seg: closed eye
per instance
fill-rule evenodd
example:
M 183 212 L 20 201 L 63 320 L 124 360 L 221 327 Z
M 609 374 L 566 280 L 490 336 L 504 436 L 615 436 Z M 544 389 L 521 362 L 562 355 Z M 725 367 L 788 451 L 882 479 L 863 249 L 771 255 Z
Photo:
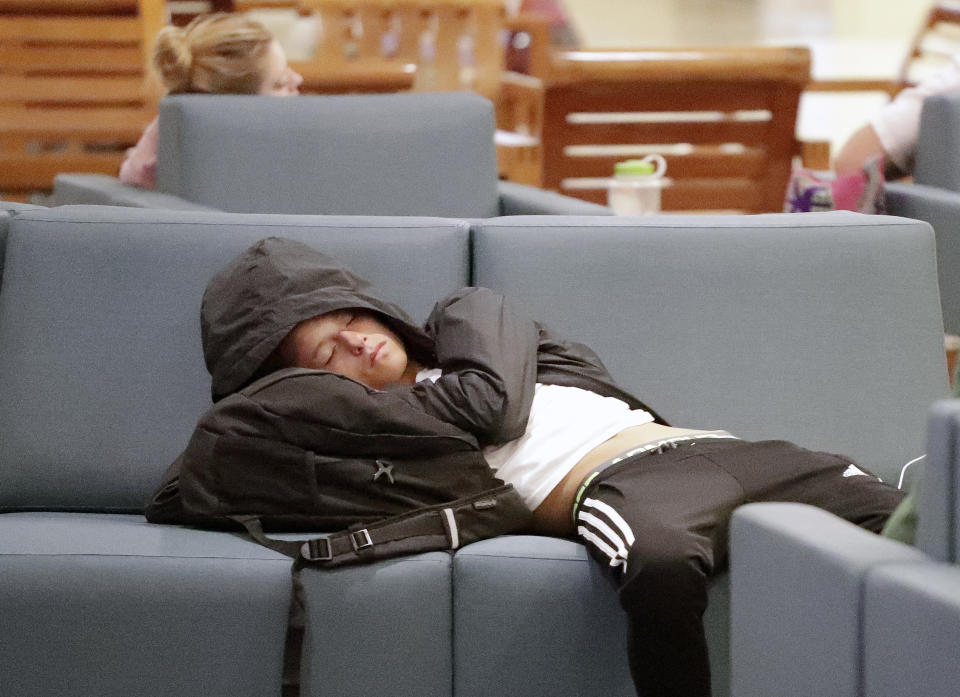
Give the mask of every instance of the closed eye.
M 337 346 L 338 345 L 334 344 L 323 363 L 324 366 L 328 365 L 333 358 L 336 351 Z
M 339 343 L 336 341 L 332 341 L 330 350 L 326 355 L 324 360 L 322 361 L 321 365 L 325 366 L 329 364 L 335 356 Z M 356 318 L 356 313 L 345 310 L 343 324 L 343 328 L 349 327 Z

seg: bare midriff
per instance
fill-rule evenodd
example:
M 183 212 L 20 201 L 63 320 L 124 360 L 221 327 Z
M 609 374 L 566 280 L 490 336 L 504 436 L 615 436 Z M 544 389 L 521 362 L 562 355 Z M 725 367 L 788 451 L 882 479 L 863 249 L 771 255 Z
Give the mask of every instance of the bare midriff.
M 629 450 L 659 440 L 697 434 L 707 432 L 699 429 L 676 428 L 654 423 L 649 423 L 627 428 L 595 447 L 582 457 L 533 512 L 533 529 L 538 533 L 563 536 L 573 532 L 572 509 L 577 492 L 586 477 L 596 468 L 610 459 Z

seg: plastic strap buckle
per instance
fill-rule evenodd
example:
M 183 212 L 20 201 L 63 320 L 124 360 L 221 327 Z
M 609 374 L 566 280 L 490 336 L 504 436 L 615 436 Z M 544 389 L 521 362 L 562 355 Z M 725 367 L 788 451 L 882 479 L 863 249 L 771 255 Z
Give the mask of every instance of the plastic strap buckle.
M 365 549 L 373 547 L 373 542 L 367 529 L 361 529 L 350 533 L 350 540 L 354 550 L 358 552 Z
M 328 539 L 324 538 L 319 538 L 306 541 L 301 547 L 301 556 L 308 561 L 325 561 L 333 558 L 333 552 L 332 547 Z

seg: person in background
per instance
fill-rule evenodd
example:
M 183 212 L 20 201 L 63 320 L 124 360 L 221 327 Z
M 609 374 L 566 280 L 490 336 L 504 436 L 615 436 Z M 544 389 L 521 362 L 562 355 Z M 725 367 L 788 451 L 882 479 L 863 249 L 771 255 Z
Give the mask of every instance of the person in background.
M 299 94 L 302 77 L 289 67 L 283 49 L 263 25 L 240 14 L 217 13 L 197 17 L 185 27 L 166 26 L 157 34 L 151 65 L 160 78 L 168 94 L 198 93 L 215 94 L 257 94 L 271 96 L 290 96 Z M 155 187 L 155 171 L 158 147 L 158 121 L 156 117 L 147 127 L 136 145 L 128 151 L 120 169 L 119 178 L 122 183 L 149 188 Z
M 834 167 L 836 174 L 840 176 L 859 171 L 868 159 L 880 155 L 884 158 L 887 179 L 899 178 L 912 173 L 922 105 L 925 97 L 953 90 L 960 90 L 960 53 L 953 56 L 949 64 L 915 86 L 903 90 L 851 136 L 837 154 Z

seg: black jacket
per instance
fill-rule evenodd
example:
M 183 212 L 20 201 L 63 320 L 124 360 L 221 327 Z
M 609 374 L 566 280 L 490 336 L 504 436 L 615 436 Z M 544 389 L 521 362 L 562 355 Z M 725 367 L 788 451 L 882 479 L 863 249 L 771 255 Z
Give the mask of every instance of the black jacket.
M 633 408 L 650 409 L 616 386 L 597 356 L 584 345 L 558 340 L 496 291 L 465 287 L 437 304 L 422 330 L 405 312 L 336 261 L 300 243 L 272 237 L 255 244 L 211 281 L 204 295 L 201 313 L 203 348 L 212 383 L 213 408 L 201 418 L 185 451 L 172 465 L 145 512 L 152 522 L 210 524 L 210 516 L 258 514 L 271 529 L 336 529 L 443 502 L 502 484 L 492 473 L 480 453 L 482 446 L 507 442 L 524 433 L 536 382 L 580 387 L 624 400 Z M 355 307 L 373 310 L 400 336 L 413 360 L 444 370 L 441 379 L 378 391 L 341 375 L 318 370 L 290 369 L 271 371 L 270 355 L 298 322 L 330 311 Z M 371 476 L 381 485 L 371 497 Z

